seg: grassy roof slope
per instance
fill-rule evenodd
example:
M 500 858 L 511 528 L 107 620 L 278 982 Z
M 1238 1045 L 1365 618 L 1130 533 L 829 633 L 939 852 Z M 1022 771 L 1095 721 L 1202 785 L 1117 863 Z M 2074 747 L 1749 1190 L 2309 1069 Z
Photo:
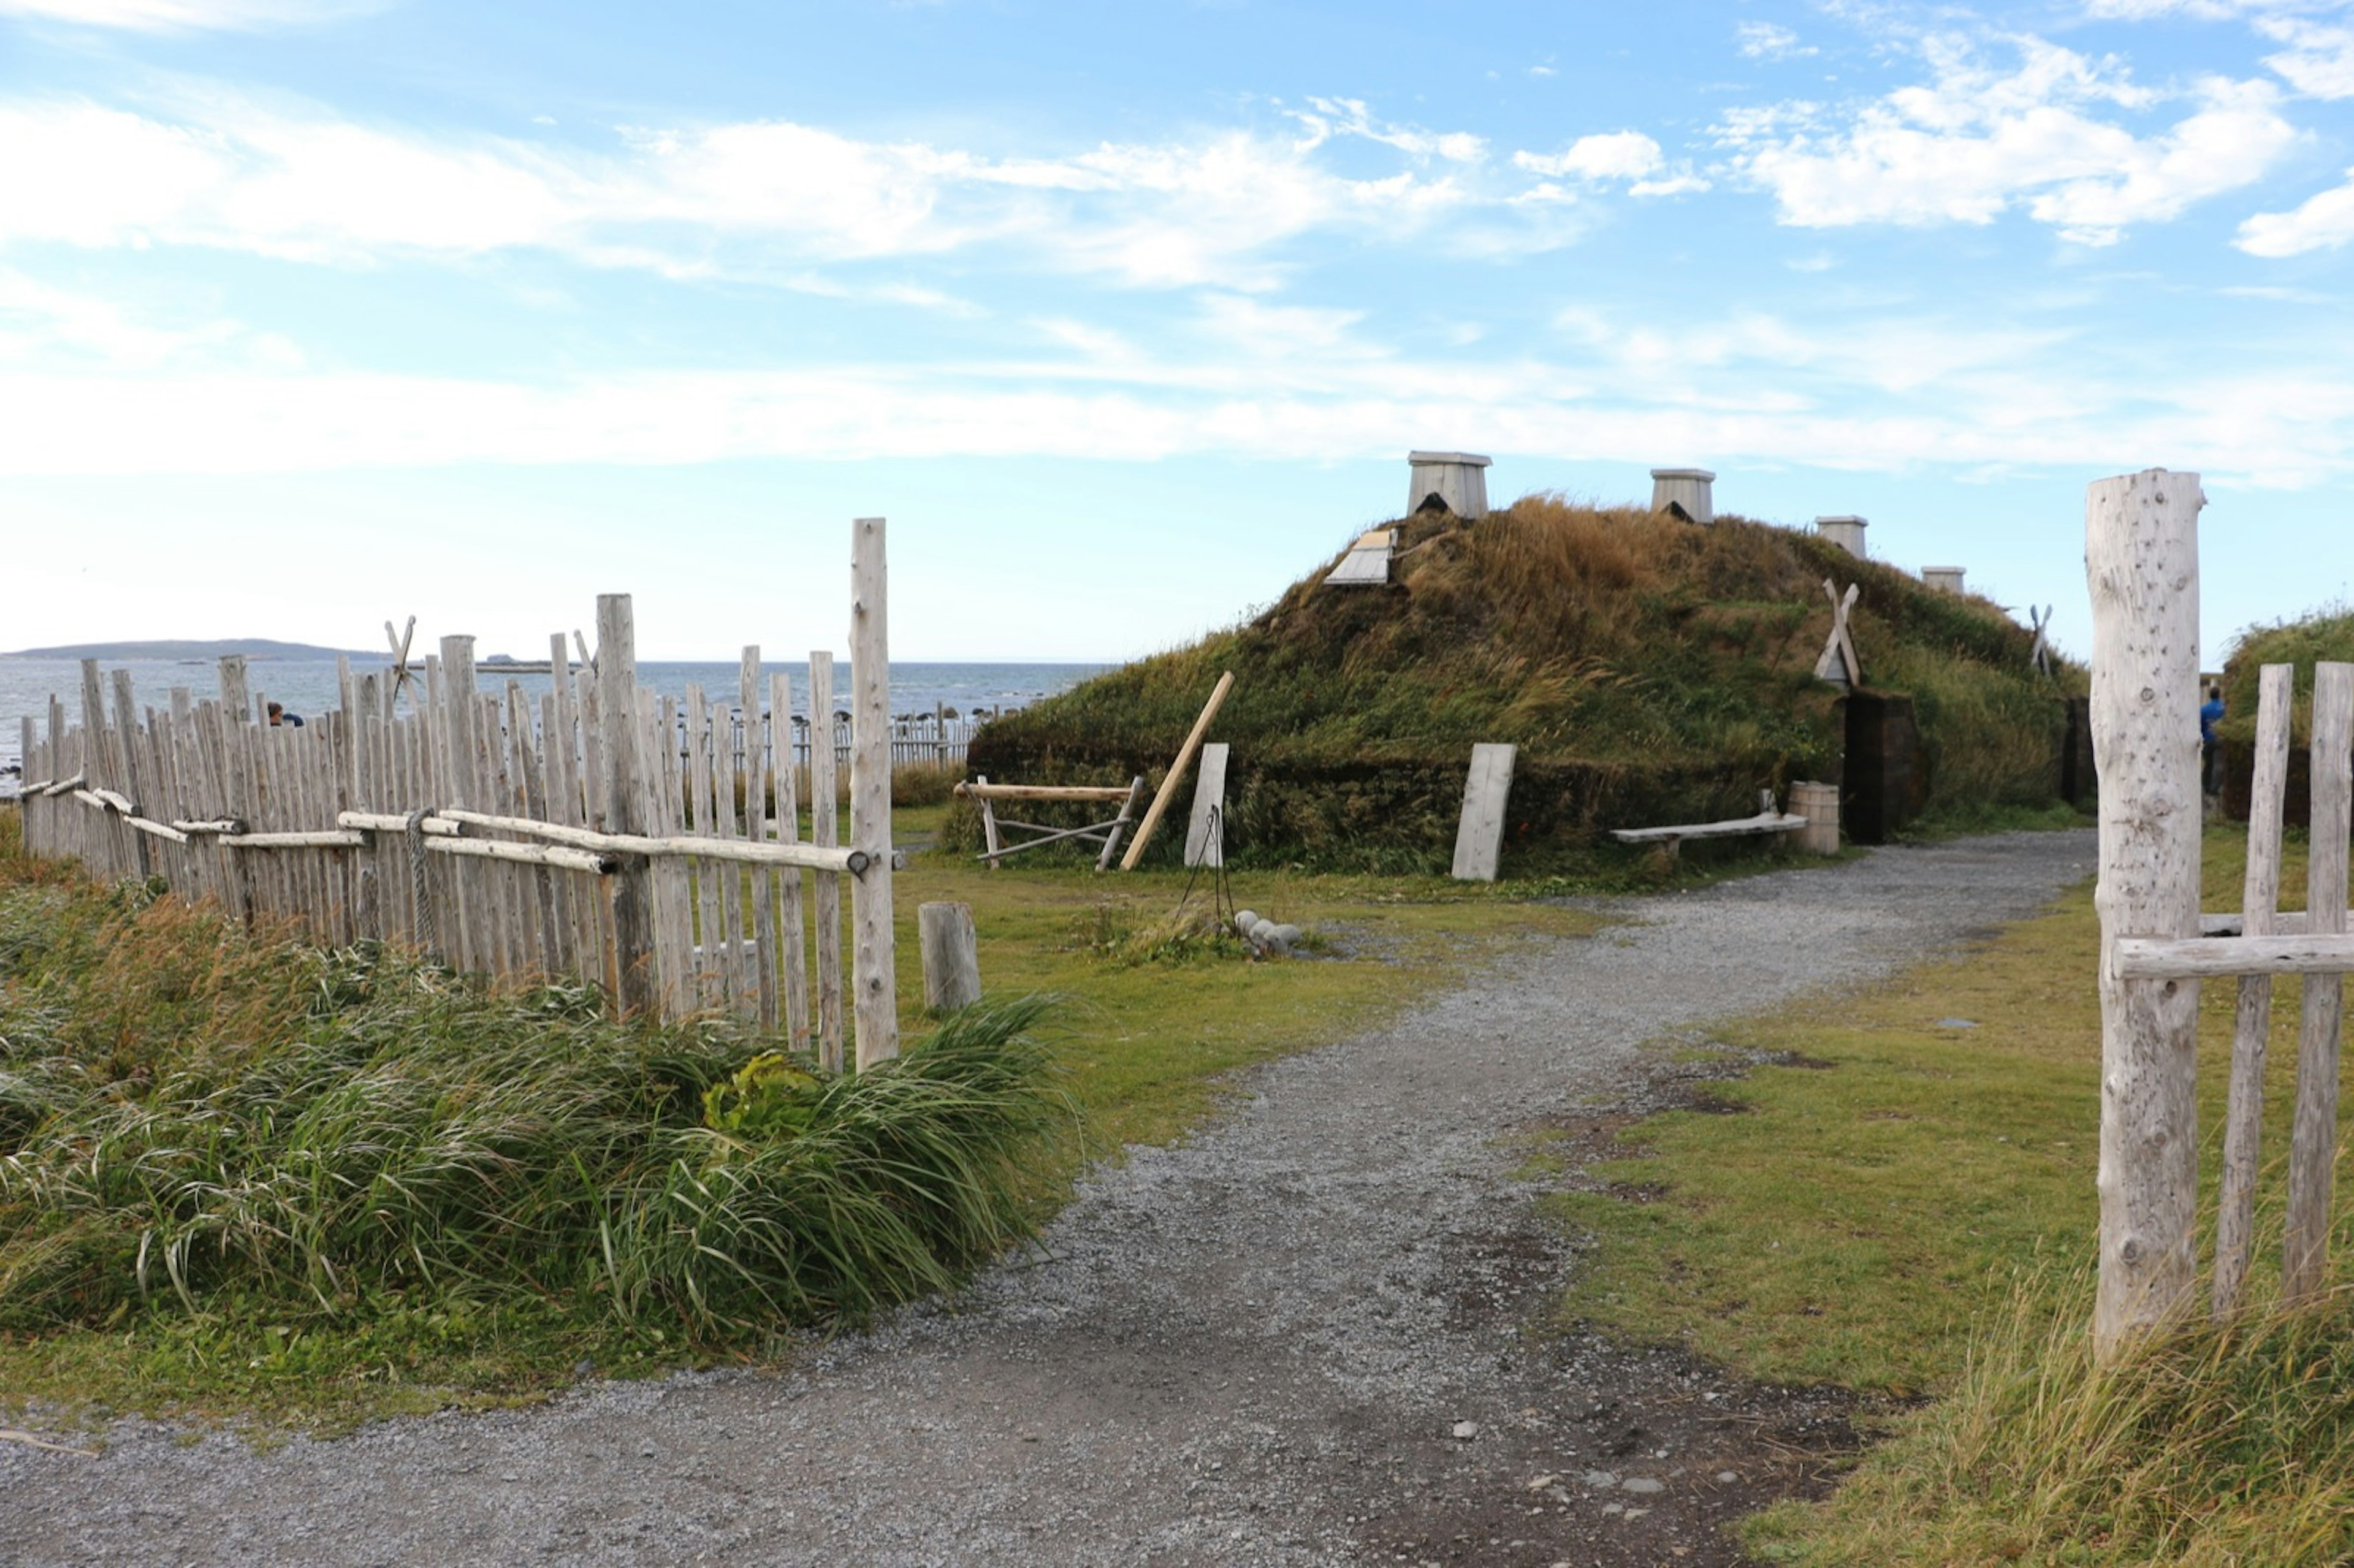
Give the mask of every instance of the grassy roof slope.
M 1705 527 L 1632 508 L 1596 509 L 1535 495 L 1472 525 L 1447 516 L 1406 519 L 1392 588 L 1323 588 L 1320 567 L 1249 622 L 1117 670 L 991 725 L 976 743 L 974 768 L 1004 779 L 1110 777 L 1164 768 L 1221 671 L 1235 670 L 1237 683 L 1214 729 L 1245 764 L 1292 775 L 1426 763 L 1457 777 L 1474 741 L 1516 742 L 1523 768 L 1553 764 L 1629 774 L 1704 770 L 1711 792 L 1753 810 L 1755 787 L 1825 773 L 1838 757 L 1833 689 L 1812 675 L 1832 620 L 1822 581 L 1862 586 L 1851 627 L 1872 686 L 1914 694 L 1935 790 L 2005 804 L 2045 801 L 2052 790 L 2054 688 L 2030 667 L 2031 634 L 1983 598 L 1936 594 L 1897 569 L 1853 558 L 1812 535 L 1727 516 Z M 1621 790 L 1613 810 L 1640 811 L 1640 798 Z

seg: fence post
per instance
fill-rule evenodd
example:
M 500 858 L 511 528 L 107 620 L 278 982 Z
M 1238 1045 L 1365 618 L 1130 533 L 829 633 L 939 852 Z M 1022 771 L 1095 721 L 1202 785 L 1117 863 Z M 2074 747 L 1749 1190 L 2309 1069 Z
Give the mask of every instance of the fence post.
M 2094 482 L 2086 493 L 2086 565 L 2094 622 L 2091 714 L 2101 789 L 2099 880 L 2095 898 L 2102 926 L 2099 984 L 2103 1019 L 2102 1117 L 2097 1185 L 2100 1200 L 2099 1279 L 2093 1329 L 2096 1357 L 2112 1361 L 2137 1331 L 2173 1319 L 2191 1304 L 2196 1279 L 2193 1232 L 2198 1185 L 2195 1031 L 2200 990 L 2195 980 L 2124 980 L 2115 975 L 2115 944 L 2120 937 L 2188 938 L 2198 935 L 2201 798 L 2198 779 L 2199 599 L 2197 516 L 2204 502 L 2198 474 L 2153 470 Z
M 2338 1152 L 2338 1112 L 2343 976 L 2335 973 L 2306 975 L 2303 985 L 2296 1100 L 2293 1124 L 2282 1291 L 2284 1303 L 2306 1301 L 2326 1288 L 2334 1171 Z M 2309 756 L 2310 800 L 2306 909 L 2308 935 L 2336 934 L 2344 931 L 2349 869 L 2349 749 L 2354 749 L 2354 664 L 2322 661 L 2316 668 Z
M 598 648 L 595 674 L 605 777 L 602 782 L 606 814 L 604 832 L 618 834 L 644 834 L 651 830 L 642 812 L 632 603 L 628 594 L 605 594 L 598 598 Z M 633 1013 L 654 1005 L 656 992 L 652 963 L 652 932 L 649 862 L 642 856 L 625 856 L 613 879 L 613 921 L 621 1007 Z
M 856 1063 L 861 1070 L 898 1054 L 893 913 L 891 805 L 892 739 L 888 696 L 887 587 L 884 518 L 862 518 L 854 523 L 854 598 L 852 636 L 854 733 L 852 740 L 851 845 L 869 857 L 865 870 L 852 882 Z
M 938 1012 L 971 1005 L 980 1000 L 981 992 L 977 954 L 977 940 L 970 906 L 960 902 L 925 902 L 918 906 L 918 926 L 927 1007 Z

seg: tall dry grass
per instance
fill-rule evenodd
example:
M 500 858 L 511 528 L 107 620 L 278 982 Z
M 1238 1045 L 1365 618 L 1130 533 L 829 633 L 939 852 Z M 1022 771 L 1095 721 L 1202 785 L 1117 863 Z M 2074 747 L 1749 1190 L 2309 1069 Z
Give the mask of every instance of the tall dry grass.
M 1748 1545 L 1765 1560 L 1821 1566 L 1988 1563 L 2176 1564 L 2188 1568 L 2316 1568 L 2354 1560 L 2354 1288 L 2343 1288 L 2302 1310 L 2256 1312 L 2231 1326 L 2204 1325 L 2139 1344 L 2119 1365 L 2100 1366 L 2090 1352 L 2090 1278 L 2036 1278 L 2020 1280 L 2004 1311 L 1981 1330 L 1956 1389 L 1914 1416 L 1824 1504 L 1782 1504 L 1749 1524 Z

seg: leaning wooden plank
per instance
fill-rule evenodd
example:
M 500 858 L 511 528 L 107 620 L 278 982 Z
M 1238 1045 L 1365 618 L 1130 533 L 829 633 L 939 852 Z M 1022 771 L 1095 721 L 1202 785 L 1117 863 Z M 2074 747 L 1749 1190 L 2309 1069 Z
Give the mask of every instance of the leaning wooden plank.
M 185 845 L 191 842 L 189 835 L 165 824 L 137 816 L 129 816 L 124 819 L 126 825 L 140 832 L 172 842 Z
M 1224 673 L 1186 738 L 1119 864 L 1123 872 L 1135 869 L 1215 715 L 1234 683 L 1234 673 L 1229 671 Z
M 691 948 L 704 956 L 693 961 L 691 989 L 697 1009 L 726 1004 L 726 965 L 720 955 L 725 938 L 720 922 L 723 880 L 709 863 L 697 863 L 694 868 L 694 929 Z M 699 839 L 716 837 L 714 756 L 718 740 L 705 693 L 701 684 L 690 683 L 686 688 L 685 718 L 687 820 L 691 825 L 690 836 Z
M 2211 1301 L 2213 1316 L 2225 1319 L 2237 1310 L 2250 1259 L 2267 1044 L 2271 1022 L 2272 977 L 2244 974 L 2240 980 L 2228 1099 Z M 2294 668 L 2273 663 L 2261 669 L 2258 721 L 2253 760 L 2241 928 L 2245 935 L 2262 938 L 2276 930 L 2291 705 Z
M 1229 748 L 1226 743 L 1212 743 L 1204 745 L 1189 821 L 1183 860 L 1187 867 L 1223 865 L 1225 784 Z
M 2353 962 L 2333 970 L 2308 970 L 2304 983 L 2296 1103 L 2291 1144 L 2282 1292 L 2285 1305 L 2311 1299 L 2325 1289 L 2338 1139 L 2339 1054 L 2343 973 Z M 2354 951 L 2354 941 L 2342 935 L 2348 899 L 2350 805 L 2354 807 L 2354 663 L 2322 662 L 2316 665 L 2310 749 L 2310 832 L 2307 860 L 2308 943 L 2331 941 Z
M 1473 748 L 1451 873 L 1455 879 L 1494 882 L 1498 874 L 1507 805 L 1517 750 L 1513 744 L 1479 743 Z
M 779 917 L 777 942 L 782 960 L 782 1018 L 788 1039 L 797 1046 L 806 1045 L 810 1037 L 809 996 L 807 987 L 806 934 L 800 869 L 788 866 L 781 871 L 777 898 Z M 779 842 L 792 844 L 798 838 L 798 803 L 796 800 L 790 682 L 781 671 L 771 676 L 769 742 L 771 751 L 769 776 L 775 782 L 775 813 Z
M 871 866 L 853 885 L 855 1063 L 861 1071 L 898 1055 L 891 805 L 891 716 L 888 705 L 887 571 L 885 519 L 871 516 L 854 520 L 852 647 L 854 698 L 851 821 L 853 847 L 867 854 Z
M 526 866 L 559 868 L 601 874 L 611 874 L 620 863 L 619 857 L 557 845 L 512 843 L 482 840 L 436 838 L 425 841 L 425 846 L 429 853 L 475 857 Z

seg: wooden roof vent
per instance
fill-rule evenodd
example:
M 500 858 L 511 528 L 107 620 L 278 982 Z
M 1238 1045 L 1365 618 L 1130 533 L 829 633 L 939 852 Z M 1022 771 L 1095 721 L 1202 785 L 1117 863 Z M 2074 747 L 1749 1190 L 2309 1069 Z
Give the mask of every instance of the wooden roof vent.
M 1469 522 L 1485 518 L 1489 510 L 1484 471 L 1492 463 L 1489 456 L 1460 452 L 1414 451 L 1407 454 L 1411 469 L 1407 511 L 1408 515 L 1435 511 L 1449 513 Z
M 1818 516 L 1815 520 L 1816 531 L 1825 541 L 1840 548 L 1858 559 L 1867 558 L 1865 533 L 1869 522 L 1864 517 L 1850 514 L 1842 515 Z
M 1662 468 L 1650 470 L 1654 483 L 1652 512 L 1670 512 L 1690 522 L 1706 524 L 1713 522 L 1712 490 L 1714 471 L 1695 468 Z

